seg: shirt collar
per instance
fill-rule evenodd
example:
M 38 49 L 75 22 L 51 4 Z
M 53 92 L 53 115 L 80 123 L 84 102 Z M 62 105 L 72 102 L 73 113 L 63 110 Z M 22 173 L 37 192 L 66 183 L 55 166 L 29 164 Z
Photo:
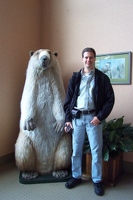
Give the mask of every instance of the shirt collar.
M 92 70 L 91 70 L 89 74 L 92 75 L 96 74 L 95 73 L 95 68 Z M 81 75 L 84 75 L 83 71 L 83 67 L 81 70 Z

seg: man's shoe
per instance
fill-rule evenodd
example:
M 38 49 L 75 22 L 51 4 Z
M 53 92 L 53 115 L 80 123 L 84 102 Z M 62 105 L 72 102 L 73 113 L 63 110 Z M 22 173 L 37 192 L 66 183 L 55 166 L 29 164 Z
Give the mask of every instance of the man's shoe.
M 67 187 L 65 188 L 72 189 L 73 188 L 82 182 L 82 179 L 71 178 L 68 182 L 66 182 L 65 186 Z
M 93 183 L 94 185 L 94 191 L 96 195 L 102 196 L 104 194 L 104 190 L 101 182 L 97 183 Z

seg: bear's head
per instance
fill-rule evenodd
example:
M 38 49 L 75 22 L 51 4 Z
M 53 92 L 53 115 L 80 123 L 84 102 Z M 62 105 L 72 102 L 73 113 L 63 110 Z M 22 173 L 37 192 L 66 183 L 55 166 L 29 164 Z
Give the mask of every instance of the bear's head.
M 41 49 L 39 50 L 35 51 L 37 52 L 30 51 L 30 61 L 28 62 L 32 63 L 32 67 L 33 66 L 36 68 L 42 68 L 44 70 L 53 66 L 56 64 L 57 60 L 56 58 L 58 54 L 56 53 L 58 52 L 52 52 L 48 49 Z

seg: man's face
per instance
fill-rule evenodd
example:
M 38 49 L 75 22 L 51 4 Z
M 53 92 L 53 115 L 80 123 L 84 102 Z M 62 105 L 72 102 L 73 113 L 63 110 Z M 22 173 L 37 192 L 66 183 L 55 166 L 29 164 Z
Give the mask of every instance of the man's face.
M 88 68 L 93 69 L 95 65 L 95 58 L 93 52 L 86 52 L 85 51 L 84 56 L 82 59 L 83 64 L 84 62 L 84 67 Z

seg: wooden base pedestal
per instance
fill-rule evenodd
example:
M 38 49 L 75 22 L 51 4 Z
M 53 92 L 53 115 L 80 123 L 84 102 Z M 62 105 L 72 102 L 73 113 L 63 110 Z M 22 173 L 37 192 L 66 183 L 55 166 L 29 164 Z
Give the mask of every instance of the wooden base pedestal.
M 123 154 L 119 154 L 114 156 L 108 161 L 109 162 L 103 161 L 103 182 L 108 185 L 114 187 L 116 185 L 123 173 Z M 86 176 L 91 177 L 91 155 L 92 154 L 88 153 L 86 155 Z

